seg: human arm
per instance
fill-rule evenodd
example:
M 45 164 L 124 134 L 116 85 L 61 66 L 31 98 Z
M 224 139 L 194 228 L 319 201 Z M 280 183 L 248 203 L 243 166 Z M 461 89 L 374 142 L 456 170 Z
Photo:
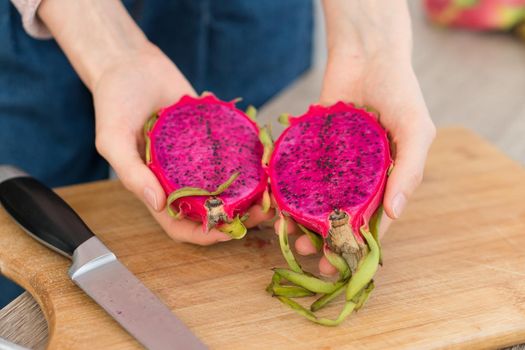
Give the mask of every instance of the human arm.
M 386 214 L 380 232 L 384 233 L 392 219 L 399 218 L 408 199 L 422 180 L 424 166 L 428 150 L 435 136 L 435 129 L 428 112 L 416 77 L 413 71 L 411 62 L 412 38 L 409 15 L 406 0 L 381 1 L 377 0 L 324 0 L 323 5 L 326 22 L 328 58 L 320 100 L 321 104 L 331 104 L 340 100 L 374 108 L 379 112 L 382 125 L 388 130 L 395 145 L 394 169 L 389 177 L 383 203 Z M 296 250 L 302 254 L 313 254 L 315 250 L 305 235 L 296 240 Z M 331 274 L 336 271 L 323 257 L 319 266 L 322 273 Z M 290 227 L 290 231 L 297 231 L 295 227 Z

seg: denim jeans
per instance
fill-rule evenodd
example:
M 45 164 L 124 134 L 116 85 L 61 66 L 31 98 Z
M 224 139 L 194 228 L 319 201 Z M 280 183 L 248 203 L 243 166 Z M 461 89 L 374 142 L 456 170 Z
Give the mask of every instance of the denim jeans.
M 226 100 L 243 96 L 243 102 L 259 106 L 285 87 L 309 67 L 311 58 L 313 22 L 311 0 L 133 0 L 124 2 L 127 9 L 151 41 L 161 48 L 177 65 L 198 92 L 207 90 Z M 50 186 L 60 186 L 102 179 L 108 177 L 108 165 L 97 153 L 94 144 L 94 113 L 91 95 L 78 77 L 54 40 L 34 40 L 23 31 L 19 14 L 8 0 L 0 0 L 0 164 L 10 164 L 18 166 Z M 0 276 L 0 308 L 22 292 L 20 288 Z

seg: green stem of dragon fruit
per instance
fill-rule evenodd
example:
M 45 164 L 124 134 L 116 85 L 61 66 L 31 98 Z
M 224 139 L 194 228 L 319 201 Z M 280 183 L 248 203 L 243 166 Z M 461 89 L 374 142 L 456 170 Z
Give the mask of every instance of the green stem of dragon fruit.
M 283 216 L 281 212 L 280 217 L 279 228 L 278 232 L 280 248 L 283 255 L 291 270 L 297 273 L 302 274 L 304 273 L 300 265 L 295 258 L 289 244 L 287 229 L 287 220 L 284 215 Z
M 153 113 L 148 119 L 144 125 L 144 136 L 146 137 L 149 135 L 147 135 L 151 130 L 158 119 L 158 115 L 157 113 Z
M 339 281 L 343 281 L 346 282 L 351 275 L 351 271 L 345 259 L 341 255 L 332 252 L 326 245 L 323 250 L 325 256 L 332 266 L 333 265 L 338 270 L 339 274 Z M 312 304 L 310 308 L 311 311 L 316 311 L 327 305 L 331 301 L 339 296 L 345 289 L 346 283 L 331 293 L 323 295 Z
M 381 246 L 379 242 L 379 231 L 384 211 L 383 212 L 383 207 L 381 204 L 376 210 L 376 211 L 372 216 L 370 220 L 369 225 L 370 232 L 375 240 L 378 246 L 379 252 L 379 264 L 382 265 L 382 251 Z
M 255 122 L 256 121 L 257 111 L 257 110 L 253 105 L 249 105 L 246 110 L 245 113 L 251 120 Z
M 271 199 L 268 188 L 263 193 L 263 195 L 261 203 L 263 213 L 267 213 L 270 210 L 271 206 Z
M 273 296 L 295 297 L 310 296 L 314 294 L 314 291 L 299 285 L 285 286 L 279 285 L 284 276 L 276 272 L 272 278 L 272 281 L 266 290 Z M 289 266 L 293 272 L 301 275 L 305 274 L 300 265 L 295 258 L 289 244 L 287 229 L 287 219 L 281 212 L 280 217 L 279 231 L 278 231 L 280 248 L 283 255 Z M 324 282 L 312 276 L 308 276 L 309 279 L 313 279 Z
M 291 270 L 280 268 L 276 268 L 272 270 L 281 277 L 286 280 L 299 286 L 309 290 L 316 293 L 322 293 L 324 294 L 331 293 L 339 287 L 345 283 L 341 282 L 333 282 L 325 281 L 315 277 L 301 273 L 298 273 Z
M 148 135 L 147 137 L 146 135 L 145 139 L 146 147 L 145 156 L 145 160 L 148 165 L 151 161 L 151 140 Z
M 282 296 L 290 298 L 306 297 L 315 295 L 316 294 L 304 288 L 297 286 L 290 286 L 286 285 L 284 286 L 276 284 L 273 284 L 269 292 L 274 296 Z
M 259 138 L 263 146 L 263 155 L 261 160 L 263 167 L 267 167 L 269 163 L 270 158 L 273 151 L 273 140 L 271 136 L 271 131 L 269 130 L 269 126 L 264 126 L 266 127 L 259 128 Z M 262 203 L 261 201 L 262 209 L 263 213 L 267 213 L 270 209 L 271 205 L 271 200 L 268 188 L 263 192 Z
M 281 285 L 282 277 L 275 273 L 272 277 L 272 281 L 265 290 L 273 296 L 282 296 L 290 298 L 313 296 L 315 293 L 308 290 L 302 287 L 293 285 Z
M 326 246 L 323 249 L 324 255 L 330 263 L 332 265 L 338 270 L 339 274 L 339 280 L 342 281 L 347 279 L 351 276 L 351 271 L 346 260 L 340 255 L 333 252 Z
M 355 312 L 356 311 L 358 311 L 365 303 L 368 299 L 372 291 L 374 290 L 375 286 L 373 280 L 368 284 L 368 285 L 361 293 L 359 297 L 356 302 Z
M 350 279 L 350 270 L 344 258 L 326 249 L 324 251 L 326 257 L 339 271 L 341 279 L 337 282 L 327 282 L 312 276 L 285 269 L 274 269 L 275 273 L 268 290 L 282 302 L 301 315 L 313 322 L 326 326 L 336 326 L 343 322 L 354 310 L 359 310 L 367 300 L 374 287 L 372 279 L 378 267 L 380 255 L 379 245 L 372 234 L 363 227 L 360 230 L 368 245 L 369 252 Z M 346 302 L 344 308 L 336 319 L 318 318 L 314 313 L 339 296 L 346 289 Z M 312 292 L 325 294 L 311 305 L 309 310 L 290 298 L 303 296 L 304 290 Z M 291 286 L 279 286 L 283 279 L 303 288 L 297 290 Z M 377 232 L 379 217 L 371 221 L 371 227 Z M 286 233 L 286 226 L 284 229 L 280 229 L 280 233 Z
M 237 179 L 241 172 L 235 172 L 227 181 L 220 185 L 218 187 L 216 190 L 211 192 L 207 190 L 199 188 L 193 187 L 184 187 L 174 191 L 169 195 L 167 200 L 167 204 L 169 207 L 172 203 L 181 198 L 191 196 L 216 196 L 222 193 Z
M 307 279 L 301 279 L 296 276 L 287 275 L 290 279 L 289 281 L 299 285 L 297 286 L 281 286 L 280 283 L 284 273 L 286 272 L 280 271 L 283 274 L 275 273 L 271 283 L 268 287 L 268 292 L 275 296 L 295 297 L 295 295 L 300 296 L 312 296 L 316 290 L 326 290 L 333 288 L 331 283 L 323 281 L 309 274 L 306 275 Z M 289 266 L 292 271 L 298 274 L 305 274 L 300 265 L 295 258 L 289 245 L 287 229 L 287 218 L 281 214 L 280 217 L 279 231 L 278 229 L 280 247 L 283 255 Z M 335 262 L 336 258 L 332 259 L 340 271 L 341 276 L 346 279 L 349 275 L 349 268 L 343 258 L 341 258 Z M 344 286 L 342 283 L 340 287 Z M 313 287 L 315 289 L 308 289 Z M 300 281 L 297 283 L 294 281 Z
M 217 187 L 217 189 L 211 192 L 204 189 L 192 187 L 184 187 L 174 191 L 168 196 L 167 203 L 167 207 L 168 213 L 172 216 L 179 217 L 181 213 L 176 213 L 172 208 L 172 204 L 177 200 L 184 197 L 193 196 L 207 196 L 214 197 L 219 195 L 229 188 L 234 181 L 240 176 L 240 172 L 234 172 L 227 181 Z M 242 239 L 248 231 L 242 222 L 241 218 L 237 216 L 230 222 L 225 222 L 216 228 L 236 239 Z
M 158 114 L 156 113 L 149 118 L 145 124 L 143 129 L 146 148 L 145 155 L 146 164 L 149 164 L 151 161 L 151 142 L 150 138 L 148 134 L 150 132 L 158 118 Z
M 364 305 L 374 287 L 373 282 L 370 282 L 366 288 L 361 291 L 357 297 L 350 301 L 346 301 L 344 306 L 338 317 L 336 319 L 320 318 L 315 315 L 313 311 L 307 309 L 297 302 L 286 297 L 280 296 L 277 297 L 282 303 L 290 307 L 296 312 L 311 321 L 318 324 L 326 326 L 336 326 L 342 323 L 354 310 L 356 311 Z M 322 306 L 326 305 L 326 303 L 320 307 L 317 307 L 316 310 L 319 310 Z M 344 288 L 340 288 L 341 292 Z M 336 291 L 333 293 L 337 293 L 337 289 Z
M 271 125 L 267 125 L 259 128 L 259 139 L 263 146 L 263 150 L 262 163 L 265 167 L 268 165 L 270 157 L 272 153 L 274 144 L 273 140 L 271 136 Z M 257 117 L 257 110 L 253 105 L 249 105 L 245 111 L 245 113 L 251 120 L 255 122 Z
M 217 227 L 220 231 L 225 233 L 232 237 L 234 239 L 239 239 L 243 238 L 246 234 L 247 233 L 247 229 L 243 223 L 243 219 L 238 216 L 237 216 L 230 222 L 226 222 Z
M 271 134 L 270 126 L 259 127 L 259 139 L 263 146 L 263 154 L 261 162 L 263 166 L 268 166 L 269 161 L 273 148 L 274 143 Z M 268 189 L 266 189 L 263 194 L 262 200 L 261 204 L 263 213 L 267 213 L 270 209 L 271 205 L 271 201 Z M 246 109 L 245 113 L 252 121 L 256 122 L 257 114 L 257 110 L 254 106 L 250 105 Z
M 263 146 L 263 150 L 262 163 L 266 167 L 269 163 L 270 158 L 273 151 L 273 148 L 274 144 L 271 135 L 270 125 L 266 125 L 266 126 L 260 128 L 259 131 L 259 139 Z
M 369 224 L 370 233 L 371 233 L 376 242 L 379 242 L 379 227 L 381 223 L 383 214 L 383 207 L 384 206 L 380 205 L 370 219 Z
M 350 301 L 345 303 L 343 309 L 339 315 L 336 319 L 318 318 L 314 313 L 309 310 L 305 308 L 300 304 L 295 301 L 285 297 L 277 297 L 280 301 L 291 308 L 299 314 L 303 316 L 309 320 L 315 323 L 326 326 L 336 326 L 340 324 L 352 313 L 356 306 L 356 303 Z
M 274 273 L 272 277 L 272 279 L 271 283 L 267 286 L 266 291 L 274 296 L 275 294 L 273 291 L 273 286 L 278 285 L 280 285 L 280 283 L 282 279 L 280 276 Z
M 366 241 L 370 250 L 366 257 L 362 261 L 350 280 L 346 292 L 346 300 L 349 301 L 353 299 L 361 290 L 370 283 L 377 270 L 379 265 L 380 255 L 379 246 L 370 232 L 369 232 L 362 226 L 359 230 L 366 240 Z
M 278 118 L 278 122 L 282 125 L 288 127 L 290 124 L 290 114 L 286 113 L 282 113 Z
M 346 290 L 346 288 L 347 284 L 341 286 L 331 293 L 327 294 L 324 295 L 319 298 L 310 306 L 310 311 L 315 312 L 319 310 L 325 306 L 330 302 L 336 298 Z

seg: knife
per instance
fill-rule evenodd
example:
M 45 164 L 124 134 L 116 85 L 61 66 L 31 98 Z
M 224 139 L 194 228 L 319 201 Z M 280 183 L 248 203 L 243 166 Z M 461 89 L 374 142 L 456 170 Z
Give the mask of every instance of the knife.
M 54 192 L 40 182 L 15 167 L 0 165 L 0 202 L 13 219 L 32 237 L 49 248 L 71 259 L 72 263 L 68 273 L 73 282 L 94 300 L 130 334 L 148 349 L 208 349 L 205 345 L 179 320 L 161 300 L 140 282 L 92 232 L 72 208 Z

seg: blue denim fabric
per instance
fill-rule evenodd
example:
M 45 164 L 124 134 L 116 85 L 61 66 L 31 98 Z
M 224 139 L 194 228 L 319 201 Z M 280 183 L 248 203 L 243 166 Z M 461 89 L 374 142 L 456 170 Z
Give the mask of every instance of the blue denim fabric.
M 313 23 L 311 1 L 305 0 L 146 0 L 123 1 L 129 11 L 151 41 L 160 47 L 177 65 L 198 91 L 208 90 L 227 100 L 243 96 L 243 103 L 260 106 L 292 81 L 310 66 Z M 108 165 L 97 153 L 94 146 L 94 114 L 91 95 L 80 80 L 54 40 L 36 40 L 29 37 L 22 28 L 20 16 L 8 0 L 0 0 L 0 163 L 17 165 L 50 186 L 60 186 L 106 178 L 108 174 Z M 0 308 L 21 292 L 20 288 L 0 277 Z

